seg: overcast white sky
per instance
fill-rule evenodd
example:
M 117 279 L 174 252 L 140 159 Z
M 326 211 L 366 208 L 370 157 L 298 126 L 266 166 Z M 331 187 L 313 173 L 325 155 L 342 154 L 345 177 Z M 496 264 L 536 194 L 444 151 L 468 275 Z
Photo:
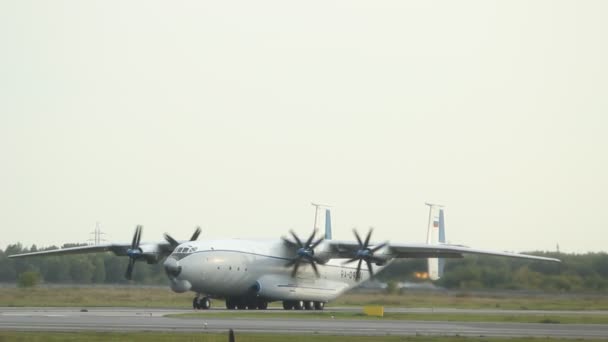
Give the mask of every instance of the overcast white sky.
M 606 251 L 608 239 L 608 62 L 608 3 L 604 1 L 52 1 L 0 0 L 0 249 L 11 243 L 47 245 L 86 240 L 98 220 L 110 241 L 130 241 L 136 223 L 145 225 L 143 240 L 157 240 L 165 230 L 178 238 L 187 238 L 197 224 L 203 226 L 203 239 L 234 237 L 279 237 L 292 228 L 306 235 L 313 224 L 312 200 L 333 204 L 334 238 L 352 239 L 351 228 L 376 227 L 375 238 L 406 242 L 424 242 L 427 217 L 426 200 L 445 204 L 448 240 L 477 247 L 516 251 L 561 249 L 568 252 Z

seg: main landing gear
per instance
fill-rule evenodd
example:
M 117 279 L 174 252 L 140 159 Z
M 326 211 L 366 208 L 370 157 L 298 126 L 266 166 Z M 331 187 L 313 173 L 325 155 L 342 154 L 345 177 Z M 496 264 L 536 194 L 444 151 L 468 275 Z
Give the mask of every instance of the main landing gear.
M 226 298 L 226 308 L 230 310 L 236 310 L 234 309 L 245 310 L 245 309 L 252 310 L 266 310 L 268 307 L 268 302 L 260 298 Z
M 231 298 L 226 298 L 226 308 L 230 310 L 266 310 L 268 307 L 268 301 L 261 298 L 243 298 L 233 297 Z M 325 302 L 315 301 L 289 300 L 283 302 L 283 308 L 286 310 L 323 310 L 324 308 Z M 196 310 L 206 310 L 211 308 L 211 299 L 206 296 L 197 295 L 193 300 L 193 308 Z
M 193 309 L 198 310 L 205 310 L 210 309 L 211 305 L 211 301 L 209 297 L 200 297 L 200 295 L 197 295 L 193 300 Z
M 314 301 L 288 300 L 290 301 L 283 301 L 283 308 L 286 310 L 323 310 L 324 308 L 325 303 L 324 302 Z

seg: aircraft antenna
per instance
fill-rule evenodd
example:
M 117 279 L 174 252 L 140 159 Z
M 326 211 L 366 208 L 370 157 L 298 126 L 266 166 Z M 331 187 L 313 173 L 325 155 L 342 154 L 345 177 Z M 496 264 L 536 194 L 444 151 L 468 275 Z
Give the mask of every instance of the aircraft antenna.
M 319 208 L 330 208 L 331 206 L 323 204 L 313 203 L 311 201 L 311 205 L 315 207 L 315 214 L 314 221 L 313 230 L 315 230 L 318 228 L 317 225 L 318 214 Z

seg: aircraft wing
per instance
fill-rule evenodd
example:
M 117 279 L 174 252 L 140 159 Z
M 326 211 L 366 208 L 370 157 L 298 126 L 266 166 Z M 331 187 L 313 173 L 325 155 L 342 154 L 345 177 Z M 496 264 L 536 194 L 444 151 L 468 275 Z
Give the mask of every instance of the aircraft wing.
M 118 256 L 127 256 L 127 250 L 132 246 L 128 243 L 122 244 L 108 244 L 84 246 L 73 247 L 42 251 L 18 254 L 10 255 L 9 258 L 16 258 L 38 256 L 53 256 L 75 254 L 97 253 L 104 252 L 111 252 Z M 169 255 L 172 251 L 174 247 L 166 242 L 147 244 L 141 244 L 141 248 L 148 251 L 148 246 L 153 247 L 156 253 L 162 255 Z
M 154 263 L 171 254 L 175 247 L 185 241 L 179 241 L 165 233 L 165 241 L 149 243 L 140 243 L 143 227 L 139 224 L 136 228 L 132 243 L 115 244 L 117 243 L 86 246 L 81 246 L 42 251 L 18 254 L 10 255 L 9 258 L 16 258 L 36 256 L 44 256 L 93 253 L 108 252 L 112 252 L 118 256 L 128 256 L 133 260 L 142 258 L 146 260 L 150 263 Z M 198 226 L 189 241 L 196 241 L 202 231 Z
M 40 256 L 47 256 L 92 253 L 111 252 L 118 256 L 127 256 L 129 260 L 128 268 L 125 274 L 126 279 L 131 280 L 134 267 L 134 263 L 138 260 L 144 260 L 150 264 L 156 263 L 171 254 L 176 247 L 182 243 L 165 233 L 165 241 L 152 243 L 140 243 L 142 234 L 143 227 L 139 224 L 136 229 L 131 243 L 117 244 L 114 243 L 98 245 L 73 247 L 51 250 L 33 252 L 10 255 L 9 258 L 16 258 Z M 196 241 L 201 232 L 198 226 L 189 241 Z
M 431 244 L 399 243 L 388 243 L 385 251 L 379 250 L 378 255 L 384 255 L 396 258 L 461 258 L 466 254 L 472 254 L 504 257 L 521 258 L 544 261 L 557 262 L 561 262 L 559 259 L 507 252 L 500 252 L 480 249 L 476 249 L 460 245 L 442 244 Z M 360 247 L 357 241 L 349 241 L 325 240 L 330 246 L 330 255 L 334 258 L 352 258 Z M 369 247 L 373 249 L 374 245 L 371 243 Z
M 35 256 L 52 256 L 57 255 L 80 254 L 90 253 L 107 252 L 112 252 L 117 255 L 126 255 L 126 251 L 131 246 L 128 244 L 105 244 L 101 245 L 97 245 L 83 246 L 64 248 L 26 253 L 10 255 L 9 258 L 15 258 Z
M 398 243 L 396 244 L 389 244 L 389 252 L 397 258 L 430 258 L 428 257 L 457 258 L 461 257 L 465 254 L 471 254 L 493 256 L 504 257 L 521 258 L 535 260 L 557 262 L 562 262 L 558 259 L 510 252 L 502 252 L 471 248 L 466 246 L 446 244 L 429 245 L 423 244 L 416 244 Z

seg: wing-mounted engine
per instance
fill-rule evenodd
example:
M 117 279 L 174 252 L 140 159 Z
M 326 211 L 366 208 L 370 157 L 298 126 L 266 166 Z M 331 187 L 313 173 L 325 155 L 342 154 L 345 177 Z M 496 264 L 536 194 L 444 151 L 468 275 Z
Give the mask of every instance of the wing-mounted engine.
M 314 250 L 316 261 L 319 264 L 323 265 L 327 263 L 333 256 L 333 250 L 332 250 L 330 245 L 324 242 L 326 241 L 324 239 Z
M 357 231 L 354 228 L 353 231 L 358 243 L 358 248 L 352 258 L 342 264 L 346 264 L 358 261 L 355 279 L 358 281 L 361 277 L 361 267 L 363 262 L 365 262 L 369 271 L 370 277 L 374 276 L 372 263 L 381 266 L 385 264 L 390 257 L 380 251 L 389 244 L 386 242 L 376 245 L 370 245 L 370 239 L 374 228 L 370 228 L 364 242 L 360 237 Z
M 142 258 L 149 264 L 155 264 L 157 263 L 163 258 L 162 251 L 159 244 L 143 244 L 139 246 L 142 253 Z
M 288 239 L 284 237 L 282 239 L 288 248 L 291 248 L 295 253 L 294 257 L 283 266 L 288 267 L 293 267 L 291 275 L 292 278 L 296 277 L 298 271 L 301 264 L 309 264 L 313 269 L 317 278 L 321 277 L 316 264 L 323 264 L 327 262 L 328 258 L 320 258 L 317 254 L 316 248 L 323 242 L 324 238 L 322 237 L 315 241 L 314 239 L 317 232 L 315 229 L 305 242 L 304 242 L 297 236 L 293 230 L 290 230 L 290 233 L 294 239 L 294 241 Z
M 163 256 L 161 248 L 159 244 L 140 244 L 143 227 L 139 224 L 136 228 L 130 247 L 127 249 L 126 254 L 129 258 L 129 263 L 125 274 L 125 278 L 132 281 L 132 275 L 134 267 L 136 261 L 145 260 L 149 264 L 154 264 L 160 261 Z

